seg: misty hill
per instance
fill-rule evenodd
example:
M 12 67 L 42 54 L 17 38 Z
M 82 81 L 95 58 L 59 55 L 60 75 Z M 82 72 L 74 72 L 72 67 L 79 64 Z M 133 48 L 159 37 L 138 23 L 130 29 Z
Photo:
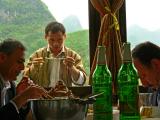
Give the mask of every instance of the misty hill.
M 22 41 L 27 48 L 26 54 L 26 58 L 28 58 L 34 51 L 43 46 L 47 45 L 47 43 L 45 39 L 44 38 L 44 29 L 47 24 L 51 21 L 54 21 L 55 19 L 50 12 L 45 4 L 39 0 L 0 0 L 0 40 L 3 40 L 7 38 L 14 38 L 19 40 Z M 84 65 L 87 71 L 88 74 L 89 72 L 89 50 L 88 46 L 89 42 L 89 35 L 88 30 L 83 30 L 78 19 L 74 16 L 75 17 L 71 16 L 70 17 L 65 19 L 64 23 L 67 28 L 71 32 L 72 28 L 75 32 L 67 34 L 66 46 L 70 47 L 76 51 L 82 56 Z M 67 27 L 68 26 L 72 27 L 71 30 Z M 82 31 L 78 31 L 78 30 L 82 30 Z
M 128 30 L 128 34 L 127 32 L 128 35 L 127 40 L 131 42 L 132 47 L 136 45 L 138 43 L 140 43 L 146 41 L 151 41 L 155 43 L 160 45 L 160 30 L 152 31 L 150 31 L 137 25 L 133 25 L 135 26 L 131 26 Z
M 44 39 L 43 41 L 44 32 L 44 28 L 48 22 L 55 20 L 56 19 L 52 16 L 47 7 L 41 0 L 0 0 L 0 40 L 2 40 L 6 38 L 15 38 L 22 41 L 27 48 L 27 56 L 36 49 L 44 45 L 45 43 Z
M 71 15 L 67 17 L 63 20 L 62 24 L 63 23 L 66 29 L 66 32 L 69 33 L 78 31 L 82 30 L 82 27 L 78 18 L 76 17 L 78 16 L 72 15 Z

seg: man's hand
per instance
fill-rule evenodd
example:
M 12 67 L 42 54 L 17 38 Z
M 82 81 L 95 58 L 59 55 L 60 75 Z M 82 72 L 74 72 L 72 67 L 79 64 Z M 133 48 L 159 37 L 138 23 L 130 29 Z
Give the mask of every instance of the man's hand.
M 66 57 L 63 62 L 64 62 L 65 65 L 69 67 L 67 68 L 72 68 L 74 66 L 75 62 L 75 60 L 71 57 Z
M 52 97 L 48 94 L 48 90 L 47 92 L 43 87 L 37 85 L 33 85 L 27 88 L 22 92 L 14 98 L 13 99 L 13 100 L 17 106 L 19 108 L 20 108 L 24 105 L 26 104 L 29 99 L 38 99 L 43 98 L 48 99 L 52 99 Z
M 37 58 L 35 58 L 28 64 L 43 64 L 44 62 L 43 58 L 41 57 Z
M 64 59 L 64 63 L 68 68 L 71 74 L 71 75 L 75 82 L 76 81 L 77 81 L 79 77 L 80 73 L 78 69 L 76 68 L 74 64 L 75 64 L 75 60 L 71 57 L 67 57 Z
M 25 75 L 17 86 L 16 89 L 16 93 L 19 94 L 23 92 L 24 90 L 33 85 L 35 85 L 31 79 L 30 81 L 30 78 L 26 76 Z

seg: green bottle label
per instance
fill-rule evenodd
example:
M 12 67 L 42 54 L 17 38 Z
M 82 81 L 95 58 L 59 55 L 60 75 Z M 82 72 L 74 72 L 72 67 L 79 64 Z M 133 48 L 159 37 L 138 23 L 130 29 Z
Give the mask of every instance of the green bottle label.
M 120 113 L 120 114 L 124 114 L 125 115 L 130 116 L 134 115 L 133 116 L 137 114 L 139 114 L 138 100 L 139 98 L 138 93 L 137 86 L 131 86 L 127 85 L 129 86 L 124 86 L 118 91 L 120 92 L 119 95 Z
M 101 84 L 99 85 L 96 84 L 93 88 L 94 89 L 94 93 L 103 93 L 103 94 L 96 98 L 96 100 L 93 106 L 94 110 L 94 120 L 112 120 L 112 98 L 111 100 L 112 96 L 111 98 L 112 94 L 112 90 L 111 86 L 107 86 L 106 84 L 102 85 Z

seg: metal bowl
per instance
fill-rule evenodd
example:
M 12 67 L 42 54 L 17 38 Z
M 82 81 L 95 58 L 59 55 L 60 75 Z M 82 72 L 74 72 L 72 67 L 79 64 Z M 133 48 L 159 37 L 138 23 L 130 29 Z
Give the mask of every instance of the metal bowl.
M 83 98 L 92 94 L 92 86 L 88 85 L 86 86 L 76 86 L 68 87 L 68 89 L 70 89 L 74 95 L 79 97 L 82 98 Z
M 48 100 L 30 100 L 31 105 L 31 109 L 35 120 L 85 120 L 85 119 L 87 112 L 88 105 L 86 104 L 84 104 L 78 103 L 73 100 L 68 99 L 64 98 L 54 98 L 56 99 Z

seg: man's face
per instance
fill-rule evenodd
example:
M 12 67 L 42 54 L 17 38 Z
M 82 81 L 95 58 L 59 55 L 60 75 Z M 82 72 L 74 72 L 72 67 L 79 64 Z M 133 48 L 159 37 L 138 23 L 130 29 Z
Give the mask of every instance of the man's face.
M 16 80 L 17 77 L 24 68 L 24 61 L 25 63 L 24 56 L 24 50 L 17 48 L 19 49 L 16 49 L 13 53 L 9 55 L 4 55 L 6 56 L 3 63 L 3 70 L 4 68 L 3 77 L 7 80 L 11 80 L 9 81 Z
M 160 76 L 158 71 L 160 70 L 158 70 L 153 67 L 152 68 L 152 64 L 150 67 L 147 67 L 142 64 L 141 63 L 138 59 L 134 59 L 134 61 L 133 59 L 134 65 L 137 70 L 141 81 L 144 87 L 145 85 L 146 87 L 150 86 L 154 88 L 157 88 L 158 86 L 159 76 Z
M 64 47 L 64 42 L 66 38 L 66 34 L 61 33 L 63 32 L 59 32 L 53 33 L 54 32 L 49 32 L 45 37 L 48 42 L 49 46 L 51 50 L 54 54 L 58 54 L 62 49 L 63 45 Z

